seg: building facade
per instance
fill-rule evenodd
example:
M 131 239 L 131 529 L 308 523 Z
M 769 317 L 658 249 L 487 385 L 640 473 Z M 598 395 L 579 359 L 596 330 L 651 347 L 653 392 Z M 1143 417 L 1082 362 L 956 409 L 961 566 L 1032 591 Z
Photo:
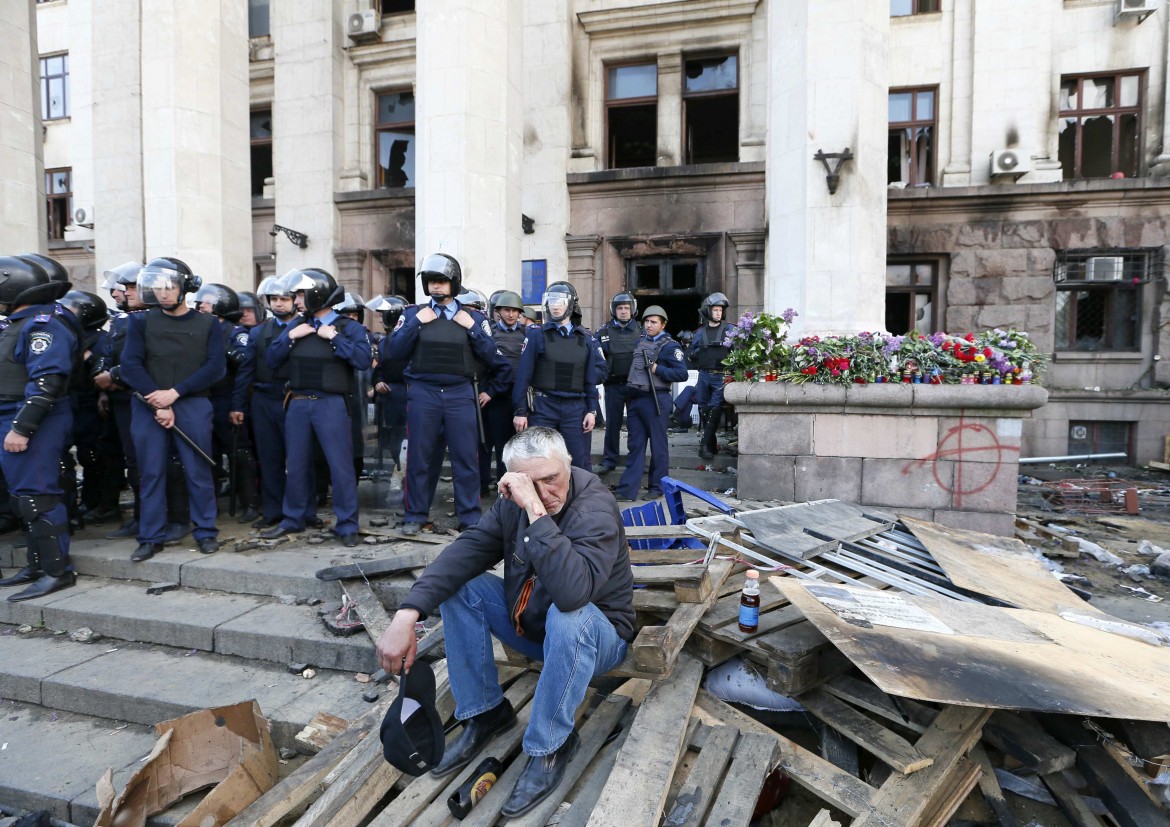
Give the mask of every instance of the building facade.
M 807 330 L 1021 328 L 1051 354 L 1051 401 L 1024 429 L 1025 456 L 1123 450 L 1134 461 L 1161 460 L 1168 419 L 1166 248 L 1170 217 L 1167 84 L 1170 10 L 1157 0 L 1032 0 L 836 0 L 831 5 L 732 0 L 428 0 L 230 0 L 193 4 L 131 0 L 50 0 L 28 5 L 39 90 L 44 236 L 79 280 L 130 258 L 184 251 L 199 272 L 242 288 L 297 265 L 323 265 L 360 293 L 417 293 L 414 264 L 420 253 L 447 249 L 464 260 L 467 282 L 487 293 L 506 285 L 534 304 L 549 281 L 568 277 L 579 289 L 587 325 L 606 318 L 610 294 L 626 289 L 667 309 L 674 330 L 696 325 L 699 298 L 720 289 L 738 310 L 797 308 Z

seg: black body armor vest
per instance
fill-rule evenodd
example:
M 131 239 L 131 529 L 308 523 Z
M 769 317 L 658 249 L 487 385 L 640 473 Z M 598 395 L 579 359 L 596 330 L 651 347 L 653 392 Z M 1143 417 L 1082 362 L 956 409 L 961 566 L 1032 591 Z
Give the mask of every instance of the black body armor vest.
M 278 370 L 274 370 L 268 365 L 265 355 L 270 345 L 281 335 L 277 330 L 277 320 L 269 319 L 262 326 L 257 337 L 258 350 L 256 356 L 255 375 L 254 382 L 262 384 L 283 384 L 289 379 L 289 364 L 287 360 Z M 286 329 L 290 326 L 286 325 Z
M 199 370 L 207 357 L 207 344 L 209 335 L 216 320 L 213 316 L 190 311 L 196 318 L 173 317 L 156 308 L 147 311 L 145 323 L 145 368 L 160 389 L 170 389 Z M 208 388 L 191 395 L 198 396 L 209 396 Z
M 701 329 L 701 343 L 697 357 L 697 367 L 701 370 L 723 370 L 723 361 L 731 350 L 722 344 L 726 334 L 727 324 L 723 323 L 713 329 L 710 325 L 704 325 Z
M 606 332 L 609 339 L 609 353 L 607 382 L 615 382 L 624 383 L 628 378 L 634 352 L 642 333 L 636 324 L 631 324 L 627 327 L 622 328 L 611 324 L 607 326 Z
M 512 368 L 514 376 L 517 370 L 526 336 L 526 330 L 523 326 L 519 326 L 514 330 L 506 330 L 496 327 L 493 333 L 493 338 L 499 351 Z
M 28 374 L 24 365 L 15 360 L 15 348 L 21 337 L 23 329 L 33 317 L 29 316 L 10 323 L 0 331 L 0 401 L 21 401 L 25 399 L 25 389 L 28 382 Z
M 477 362 L 468 337 L 468 331 L 452 320 L 438 318 L 431 322 L 420 326 L 419 336 L 411 364 L 412 374 L 446 374 L 466 377 L 469 381 L 477 375 Z
M 563 336 L 557 329 L 545 329 L 543 333 L 545 346 L 543 357 L 538 360 L 534 370 L 533 387 L 543 391 L 581 393 L 585 392 L 585 372 L 589 354 L 589 346 L 588 337 L 575 331 L 568 336 Z
M 336 355 L 330 342 L 315 334 L 294 341 L 288 360 L 289 385 L 293 390 L 309 392 L 313 391 L 344 395 L 353 393 L 353 367 Z M 339 332 L 349 323 L 357 323 L 344 317 L 339 317 L 333 323 Z M 293 325 L 299 324 L 301 320 L 294 320 Z

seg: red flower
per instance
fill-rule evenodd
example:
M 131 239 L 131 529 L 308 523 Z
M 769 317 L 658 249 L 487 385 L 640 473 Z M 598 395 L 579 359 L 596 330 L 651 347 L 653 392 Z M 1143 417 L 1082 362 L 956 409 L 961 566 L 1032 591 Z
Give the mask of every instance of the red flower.
M 814 365 L 801 369 L 801 373 L 807 375 L 814 375 L 818 368 Z
M 982 352 L 983 355 L 988 358 L 992 358 L 993 353 L 990 347 L 985 347 Z

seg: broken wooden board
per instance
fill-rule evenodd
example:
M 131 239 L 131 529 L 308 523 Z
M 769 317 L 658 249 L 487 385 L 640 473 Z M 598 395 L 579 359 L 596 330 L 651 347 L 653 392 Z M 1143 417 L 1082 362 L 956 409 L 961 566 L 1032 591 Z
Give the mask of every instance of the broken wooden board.
M 812 714 L 844 736 L 900 773 L 907 774 L 926 768 L 933 763 L 933 759 L 922 754 L 911 744 L 869 717 L 859 712 L 836 697 L 819 689 L 800 695 L 798 701 Z
M 318 711 L 310 721 L 295 737 L 298 751 L 308 755 L 315 755 L 349 726 L 348 722 L 344 719 L 323 711 Z
M 716 726 L 708 732 L 696 759 L 681 788 L 667 809 L 667 814 L 664 823 L 673 827 L 699 827 L 705 823 L 704 818 L 732 758 L 732 751 L 739 737 L 739 731 L 729 726 Z M 771 747 L 775 749 L 774 739 Z
M 999 710 L 994 713 L 984 728 L 984 739 L 1001 752 L 1014 758 L 1025 768 L 1040 775 L 1047 775 L 1073 766 L 1075 759 L 1074 751 L 1058 741 L 1043 730 L 1030 715 Z
M 1048 613 L 962 603 L 937 596 L 917 596 L 861 589 L 849 586 L 805 583 L 788 578 L 771 578 L 778 588 L 856 665 L 884 692 L 919 700 L 984 707 L 1055 712 L 1143 720 L 1170 720 L 1170 649 L 1068 621 Z M 822 599 L 848 607 L 834 611 Z
M 825 500 L 738 513 L 737 517 L 747 526 L 756 542 L 773 551 L 785 556 L 806 559 L 837 548 L 841 542 L 858 540 L 891 528 L 895 521 L 893 517 L 836 500 Z
M 370 637 L 376 644 L 385 630 L 389 627 L 391 620 L 383 604 L 367 582 L 363 581 L 341 581 L 342 591 L 355 605 L 356 611 Z
M 441 550 L 433 548 L 426 548 L 403 554 L 372 560 L 361 560 L 346 564 L 330 566 L 316 571 L 316 578 L 325 581 L 376 577 L 388 575 L 426 566 L 436 558 Z
M 669 674 L 684 645 L 701 618 L 713 605 L 718 595 L 718 589 L 728 577 L 733 565 L 731 561 L 717 560 L 710 565 L 710 577 L 713 587 L 703 603 L 683 603 L 664 626 L 646 626 L 641 629 L 630 648 L 638 671 L 645 673 L 658 673 L 661 677 Z
M 1069 610 L 1085 614 L 1105 614 L 1084 601 L 1057 579 L 1033 556 L 1024 543 L 1016 539 L 949 527 L 904 516 L 902 522 L 922 543 L 954 584 L 962 588 L 1006 602 L 1018 608 L 1057 613 Z

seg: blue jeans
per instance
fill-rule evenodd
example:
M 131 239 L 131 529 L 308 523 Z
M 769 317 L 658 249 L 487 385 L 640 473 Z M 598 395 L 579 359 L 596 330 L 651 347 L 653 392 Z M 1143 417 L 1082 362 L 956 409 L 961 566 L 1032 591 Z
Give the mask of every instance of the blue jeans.
M 465 584 L 456 594 L 441 604 L 451 689 L 456 701 L 456 717 L 463 721 L 493 708 L 504 700 L 492 651 L 492 636 L 524 655 L 544 662 L 532 702 L 532 714 L 522 742 L 526 755 L 537 757 L 553 753 L 566 741 L 574 727 L 574 714 L 583 699 L 590 679 L 619 665 L 626 655 L 627 643 L 619 637 L 612 624 L 593 603 L 575 611 L 562 612 L 554 606 L 548 610 L 544 646 L 518 635 L 510 618 L 502 578 L 486 572 Z

